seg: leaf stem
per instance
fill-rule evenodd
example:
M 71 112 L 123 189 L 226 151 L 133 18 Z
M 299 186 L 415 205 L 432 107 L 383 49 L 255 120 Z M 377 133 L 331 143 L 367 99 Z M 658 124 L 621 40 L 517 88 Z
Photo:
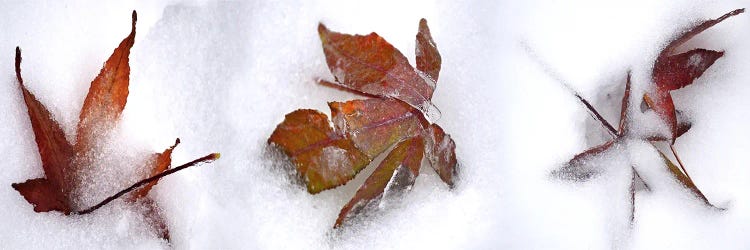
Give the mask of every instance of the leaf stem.
M 635 168 L 631 167 L 632 174 L 630 186 L 629 190 L 631 198 L 630 201 L 631 208 L 630 215 L 630 223 L 632 227 L 635 217 L 635 192 L 636 176 L 638 176 L 637 172 L 636 172 Z
M 687 177 L 687 178 L 692 180 L 685 168 L 683 163 L 677 153 L 675 149 L 673 144 L 670 143 L 670 146 L 669 146 L 672 153 L 675 157 L 680 167 L 683 172 Z
M 93 206 L 74 213 L 77 214 L 82 215 L 90 213 L 115 200 L 128 193 L 138 188 L 147 184 L 158 180 L 166 176 L 190 167 L 204 163 L 208 163 L 214 161 L 220 157 L 220 153 L 212 153 L 177 167 L 169 169 L 151 177 L 144 179 L 117 193 L 109 197 L 97 204 Z

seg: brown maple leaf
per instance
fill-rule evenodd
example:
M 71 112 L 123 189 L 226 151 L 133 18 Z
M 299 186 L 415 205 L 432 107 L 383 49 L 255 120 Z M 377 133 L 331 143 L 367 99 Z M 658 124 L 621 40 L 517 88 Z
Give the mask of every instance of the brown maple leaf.
M 689 29 L 675 38 L 664 48 L 655 61 L 652 73 L 652 79 L 656 86 L 654 90 L 643 95 L 643 99 L 647 106 L 655 111 L 659 118 L 666 122 L 670 129 L 669 137 L 655 135 L 640 137 L 630 133 L 631 122 L 627 117 L 630 97 L 630 74 L 628 73 L 624 96 L 622 100 L 619 126 L 617 130 L 605 120 L 591 104 L 577 93 L 573 93 L 587 108 L 613 138 L 602 145 L 596 146 L 576 155 L 560 169 L 553 171 L 553 175 L 564 179 L 579 180 L 585 180 L 596 174 L 595 170 L 580 168 L 584 163 L 627 139 L 637 139 L 651 142 L 669 140 L 669 146 L 680 167 L 675 164 L 663 153 L 657 149 L 669 172 L 674 178 L 707 206 L 714 207 L 691 179 L 675 150 L 673 145 L 676 139 L 689 130 L 691 125 L 686 121 L 679 121 L 671 96 L 670 91 L 684 87 L 690 84 L 699 77 L 724 53 L 705 49 L 695 49 L 681 54 L 673 55 L 674 51 L 680 46 L 696 35 L 729 17 L 743 13 L 745 9 L 738 9 L 724 15 L 717 19 L 705 21 Z M 634 218 L 635 180 L 641 176 L 632 166 L 633 178 L 631 182 L 631 222 Z M 642 180 L 648 189 L 648 184 Z
M 81 170 L 95 166 L 74 161 L 76 155 L 82 155 L 94 149 L 96 140 L 106 129 L 111 128 L 118 119 L 127 102 L 130 70 L 129 63 L 129 55 L 135 39 L 137 14 L 133 10 L 131 32 L 120 44 L 105 63 L 99 74 L 92 82 L 80 113 L 76 139 L 73 144 L 68 142 L 60 125 L 54 120 L 46 107 L 26 88 L 21 73 L 21 49 L 16 47 L 15 66 L 16 77 L 26 105 L 45 176 L 12 185 L 28 202 L 34 206 L 34 211 L 39 212 L 59 211 L 65 214 L 87 214 L 124 195 L 130 193 L 128 201 L 133 202 L 140 201 L 148 208 L 146 216 L 151 218 L 163 238 L 168 239 L 168 232 L 154 202 L 146 196 L 161 177 L 191 166 L 218 159 L 219 154 L 211 154 L 170 170 L 172 150 L 179 144 L 179 139 L 170 147 L 163 152 L 153 154 L 146 160 L 151 176 L 89 208 L 81 209 L 74 203 L 73 190 L 79 186 Z
M 321 84 L 352 92 L 371 98 L 341 102 L 329 102 L 332 123 L 325 114 L 314 110 L 302 109 L 287 114 L 283 122 L 278 125 L 267 142 L 276 146 L 288 156 L 309 192 L 313 194 L 342 185 L 352 179 L 375 158 L 393 147 L 385 158 L 359 188 L 352 199 L 343 207 L 333 227 L 338 227 L 367 207 L 371 207 L 388 194 L 410 189 L 419 173 L 422 160 L 425 156 L 443 181 L 453 188 L 457 172 L 457 165 L 454 141 L 436 124 L 430 124 L 429 118 L 435 118 L 435 109 L 431 102 L 441 66 L 441 59 L 426 22 L 422 18 L 416 37 L 416 69 L 409 64 L 407 58 L 375 32 L 365 36 L 343 34 L 331 31 L 321 23 L 318 28 L 322 45 L 330 71 L 336 79 L 336 83 L 320 80 Z

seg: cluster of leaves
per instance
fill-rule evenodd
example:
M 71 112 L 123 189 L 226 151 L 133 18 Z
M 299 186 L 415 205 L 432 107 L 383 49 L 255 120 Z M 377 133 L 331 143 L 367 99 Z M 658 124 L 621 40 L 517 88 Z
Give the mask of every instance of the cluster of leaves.
M 135 39 L 137 14 L 133 10 L 132 17 L 132 29 L 129 35 L 123 40 L 104 64 L 99 74 L 92 82 L 80 113 L 75 142 L 71 144 L 67 141 L 60 125 L 54 120 L 46 107 L 26 88 L 21 73 L 21 50 L 17 46 L 15 60 L 15 72 L 28 112 L 44 171 L 44 177 L 28 180 L 22 183 L 15 183 L 11 185 L 33 206 L 35 212 L 59 211 L 66 215 L 75 214 L 87 214 L 128 193 L 127 202 L 140 202 L 147 207 L 146 213 L 163 238 L 168 239 L 168 232 L 155 204 L 147 195 L 160 178 L 185 168 L 218 159 L 217 153 L 207 155 L 184 165 L 170 169 L 172 152 L 180 141 L 176 140 L 175 144 L 160 153 L 151 154 L 144 161 L 150 171 L 150 177 L 145 179 L 91 207 L 79 210 L 75 200 L 75 190 L 80 187 L 81 175 L 84 169 L 92 168 L 91 164 L 77 159 L 96 149 L 96 141 L 106 129 L 111 128 L 118 119 L 127 102 L 130 70 L 129 55 Z
M 335 223 L 334 229 L 367 207 L 378 203 L 386 193 L 410 189 L 419 173 L 423 157 L 427 158 L 442 180 L 452 188 L 457 170 L 454 141 L 438 125 L 427 121 L 436 115 L 431 99 L 441 69 L 441 57 L 432 38 L 426 21 L 421 19 L 416 37 L 416 69 L 410 65 L 406 57 L 375 32 L 365 36 L 336 33 L 320 23 L 318 30 L 328 66 L 337 82 L 319 81 L 324 85 L 346 90 L 369 98 L 344 102 L 329 102 L 334 128 L 325 113 L 308 109 L 300 109 L 287 114 L 283 122 L 279 124 L 267 142 L 275 145 L 286 154 L 294 165 L 298 174 L 306 185 L 308 192 L 313 194 L 345 184 L 379 155 L 393 147 L 384 159 L 341 211 Z
M 702 22 L 680 34 L 667 45 L 658 56 L 654 64 L 651 76 L 656 87 L 646 92 L 642 98 L 644 105 L 640 112 L 648 112 L 652 110 L 656 113 L 658 118 L 667 124 L 669 131 L 669 135 L 636 135 L 630 131 L 632 125 L 628 115 L 630 105 L 630 75 L 628 74 L 624 96 L 622 100 L 619 126 L 617 130 L 600 115 L 589 102 L 576 93 L 576 97 L 586 106 L 612 137 L 610 141 L 587 150 L 577 155 L 561 168 L 552 173 L 557 176 L 566 179 L 585 180 L 596 174 L 580 167 L 584 162 L 606 151 L 626 139 L 637 139 L 653 143 L 666 140 L 680 167 L 679 169 L 662 151 L 657 150 L 672 176 L 705 204 L 710 207 L 714 207 L 698 188 L 689 176 L 673 146 L 677 138 L 684 134 L 690 129 L 691 125 L 690 121 L 678 120 L 678 112 L 675 108 L 670 91 L 685 87 L 701 76 L 716 60 L 723 56 L 724 51 L 715 51 L 700 48 L 677 54 L 674 53 L 678 48 L 693 37 L 730 17 L 743 13 L 745 9 L 737 9 L 715 19 Z M 634 211 L 635 180 L 641 177 L 632 166 L 633 178 L 631 184 L 631 207 Z M 635 215 L 631 213 L 631 221 Z M 644 182 L 648 189 L 648 184 Z

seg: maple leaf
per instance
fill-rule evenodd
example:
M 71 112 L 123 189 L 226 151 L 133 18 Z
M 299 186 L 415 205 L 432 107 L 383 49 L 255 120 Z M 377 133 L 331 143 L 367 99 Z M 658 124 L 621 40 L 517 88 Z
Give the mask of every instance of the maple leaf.
M 336 79 L 336 83 L 320 80 L 319 84 L 355 93 L 370 98 L 328 103 L 331 113 L 331 120 L 324 114 L 314 110 L 300 109 L 288 114 L 270 136 L 268 143 L 276 146 L 290 159 L 309 192 L 313 194 L 345 184 L 377 157 L 390 149 L 389 153 L 341 211 L 334 225 L 335 229 L 365 209 L 377 203 L 388 193 L 400 193 L 411 188 L 419 172 L 423 158 L 427 158 L 432 167 L 449 187 L 453 188 L 458 166 L 455 154 L 455 142 L 436 124 L 431 124 L 428 118 L 435 118 L 433 114 L 425 114 L 435 110 L 431 103 L 431 99 L 441 67 L 441 58 L 425 20 L 421 19 L 416 37 L 416 55 L 417 68 L 412 67 L 400 52 L 376 33 L 365 36 L 343 34 L 331 31 L 321 23 L 318 28 L 322 45 L 330 71 Z
M 168 240 L 168 233 L 153 201 L 146 196 L 159 179 L 167 175 L 188 167 L 218 159 L 219 155 L 214 153 L 170 170 L 172 152 L 179 143 L 179 139 L 170 147 L 161 153 L 155 153 L 146 161 L 152 177 L 145 179 L 91 207 L 81 210 L 74 201 L 73 192 L 79 185 L 81 171 L 92 166 L 72 160 L 77 156 L 94 150 L 96 139 L 116 122 L 125 107 L 127 101 L 130 69 L 129 64 L 129 53 L 135 41 L 137 13 L 133 10 L 131 32 L 119 45 L 104 64 L 100 72 L 92 82 L 80 113 L 76 139 L 74 145 L 68 142 L 60 125 L 54 120 L 46 107 L 26 88 L 21 73 L 21 49 L 16 47 L 15 66 L 16 77 L 24 99 L 44 171 L 44 177 L 28 180 L 22 183 L 13 183 L 12 187 L 16 190 L 33 206 L 35 212 L 59 211 L 65 214 L 87 214 L 124 195 L 130 193 L 128 201 L 132 202 L 141 201 L 148 208 L 146 216 L 151 217 L 155 222 L 162 237 Z
M 679 121 L 671 96 L 670 91 L 681 88 L 690 84 L 718 59 L 724 53 L 703 49 L 695 49 L 681 54 L 673 55 L 674 51 L 681 45 L 696 35 L 729 17 L 743 13 L 745 9 L 739 9 L 728 13 L 717 19 L 705 21 L 691 28 L 670 42 L 662 51 L 657 58 L 652 73 L 652 79 L 656 86 L 652 92 L 644 94 L 643 99 L 647 106 L 655 111 L 660 119 L 664 120 L 669 125 L 670 131 L 669 138 L 654 136 L 639 137 L 630 133 L 629 129 L 632 125 L 627 117 L 630 101 L 630 72 L 628 75 L 621 107 L 619 126 L 617 130 L 607 122 L 591 104 L 574 91 L 574 95 L 579 99 L 610 134 L 613 138 L 601 145 L 596 146 L 576 155 L 560 169 L 553 171 L 553 175 L 564 179 L 579 180 L 586 180 L 596 174 L 595 170 L 585 169 L 581 167 L 586 161 L 599 155 L 626 139 L 638 139 L 652 143 L 662 140 L 670 140 L 669 146 L 679 165 L 679 169 L 662 151 L 656 149 L 671 175 L 707 206 L 714 207 L 691 179 L 675 150 L 673 145 L 676 139 L 688 131 L 691 126 L 689 122 Z M 634 219 L 635 199 L 635 180 L 640 177 L 635 168 L 631 166 L 633 177 L 631 181 L 631 223 Z M 647 188 L 648 184 L 642 179 Z
M 662 139 L 669 139 L 673 145 L 676 138 L 686 131 L 685 125 L 679 126 L 674 105 L 670 91 L 675 90 L 690 85 L 693 81 L 699 77 L 718 59 L 723 56 L 724 51 L 716 51 L 698 48 L 679 54 L 674 54 L 678 47 L 686 42 L 693 37 L 730 17 L 743 13 L 745 9 L 737 9 L 726 14 L 716 19 L 705 21 L 694 27 L 687 30 L 671 41 L 661 52 L 658 56 L 653 67 L 652 78 L 657 87 L 649 93 L 644 94 L 643 98 L 648 107 L 652 108 L 663 121 L 667 123 L 671 133 L 669 138 L 653 138 L 657 140 Z

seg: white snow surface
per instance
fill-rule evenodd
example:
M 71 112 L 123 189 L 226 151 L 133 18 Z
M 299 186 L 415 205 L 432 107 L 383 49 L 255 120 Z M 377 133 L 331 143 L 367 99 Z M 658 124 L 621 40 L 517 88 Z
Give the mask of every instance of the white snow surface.
M 611 123 L 617 124 L 625 74 L 632 69 L 635 94 L 649 88 L 650 68 L 658 52 L 673 35 L 697 20 L 717 17 L 734 9 L 750 6 L 748 1 L 588 1 L 366 1 L 134 1 L 5 1 L 0 11 L 0 103 L 3 162 L 0 180 L 0 248 L 11 249 L 391 249 L 750 249 L 750 168 L 744 158 L 750 149 L 750 70 L 750 13 L 733 17 L 693 39 L 686 47 L 703 47 L 727 52 L 690 87 L 673 92 L 676 105 L 694 122 L 691 130 L 677 141 L 676 148 L 695 182 L 712 202 L 728 210 L 720 212 L 706 208 L 668 176 L 653 147 L 638 140 L 627 140 L 593 161 L 603 172 L 583 183 L 551 179 L 549 174 L 579 152 L 608 140 L 606 133 L 559 81 L 565 81 L 595 105 Z M 433 101 L 443 114 L 438 122 L 456 142 L 461 174 L 455 189 L 450 190 L 428 166 L 424 166 L 412 190 L 380 212 L 364 215 L 341 231 L 330 230 L 340 210 L 372 169 L 373 164 L 348 185 L 313 196 L 292 182 L 266 148 L 266 140 L 285 114 L 302 107 L 330 113 L 325 102 L 358 97 L 315 84 L 315 78 L 333 79 L 325 63 L 316 28 L 321 21 L 334 31 L 364 34 L 378 32 L 414 62 L 414 37 L 421 17 L 426 18 L 444 62 Z M 137 37 L 132 51 L 130 96 L 118 127 L 102 140 L 108 145 L 97 159 L 101 169 L 83 200 L 92 203 L 139 179 L 144 172 L 127 163 L 170 146 L 178 136 L 182 141 L 173 154 L 173 164 L 181 164 L 211 152 L 221 152 L 222 158 L 211 164 L 192 168 L 161 180 L 150 194 L 162 209 L 173 238 L 170 244 L 158 239 L 135 207 L 119 201 L 86 216 L 64 216 L 59 213 L 37 213 L 10 185 L 43 175 L 28 116 L 13 71 L 14 46 L 23 48 L 23 73 L 29 89 L 47 106 L 72 140 L 79 111 L 89 85 L 110 53 L 129 32 L 131 10 L 138 10 Z M 653 190 L 637 193 L 635 223 L 628 224 L 630 165 L 635 165 Z M 633 118 L 639 131 L 662 131 L 664 126 L 647 113 Z

